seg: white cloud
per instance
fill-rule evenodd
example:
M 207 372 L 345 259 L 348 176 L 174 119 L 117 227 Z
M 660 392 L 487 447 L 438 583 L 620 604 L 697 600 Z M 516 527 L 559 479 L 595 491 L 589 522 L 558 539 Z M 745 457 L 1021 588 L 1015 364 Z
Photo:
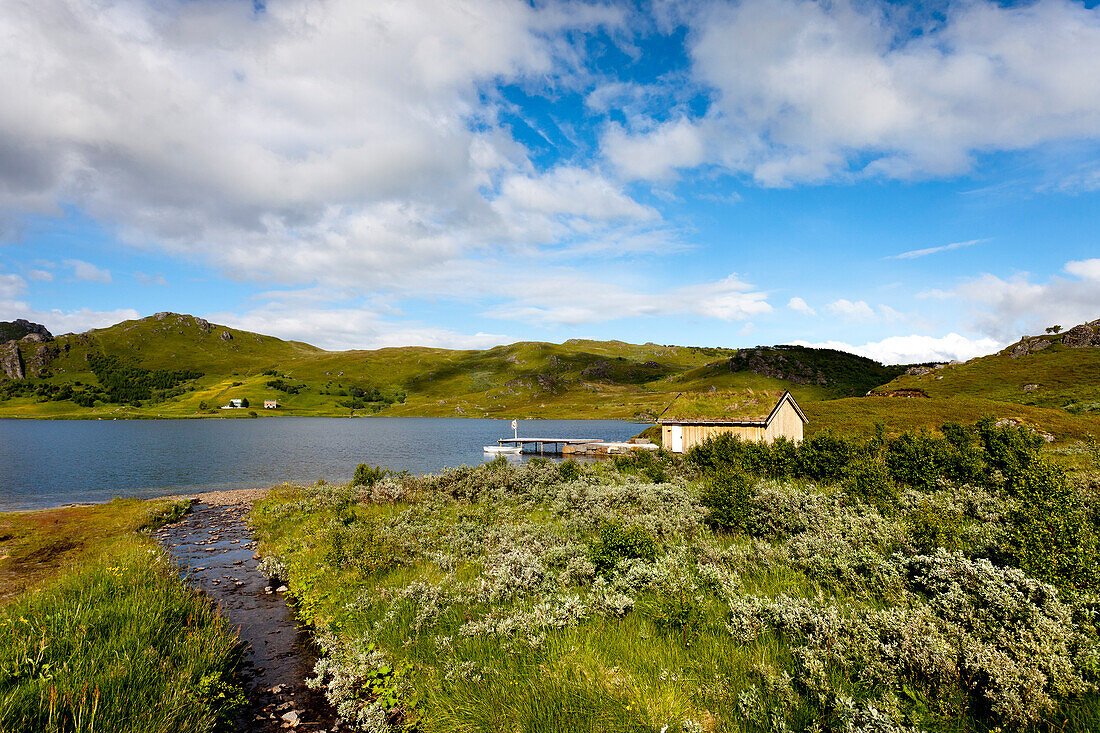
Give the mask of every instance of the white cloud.
M 816 311 L 807 304 L 805 300 L 799 297 L 792 297 L 787 304 L 787 308 L 806 315 L 817 315 Z
M 855 321 L 868 321 L 876 319 L 874 309 L 864 301 L 860 300 L 855 302 L 842 298 L 828 304 L 827 307 L 831 312 L 848 320 Z
M 969 170 L 977 153 L 993 150 L 1022 150 L 1053 141 L 1100 138 L 1100 10 L 1071 0 L 1050 0 L 1018 5 L 977 0 L 947 4 L 942 20 L 914 19 L 914 13 L 895 6 L 846 0 L 824 3 L 801 0 L 746 0 L 737 4 L 714 1 L 688 19 L 692 29 L 689 42 L 695 76 L 714 90 L 713 104 L 704 126 L 722 164 L 735 171 L 751 173 L 761 185 L 780 186 L 862 174 L 904 179 L 953 175 Z M 664 161 L 660 170 L 690 164 L 690 155 L 680 160 Z
M 588 237 L 636 220 L 655 224 L 657 215 L 596 174 L 567 168 L 536 176 L 523 148 L 512 139 L 485 89 L 500 82 L 573 74 L 578 59 L 569 31 L 621 25 L 624 13 L 607 5 L 534 6 L 517 0 L 413 0 L 397 3 L 285 0 L 255 12 L 251 3 L 88 3 L 77 0 L 0 4 L 0 68 L 0 212 L 59 214 L 64 203 L 116 228 L 126 241 L 208 261 L 235 278 L 291 284 L 325 283 L 367 291 L 433 280 L 436 272 L 518 244 Z
M 49 271 L 37 269 L 32 269 L 27 274 L 28 278 L 33 281 L 52 282 L 54 279 L 54 275 Z
M 1100 281 L 1100 258 L 1094 258 L 1092 259 L 1067 262 L 1064 269 L 1068 273 L 1076 276 L 1084 280 Z
M 795 341 L 796 344 L 818 348 L 831 348 L 861 355 L 886 364 L 902 364 L 958 360 L 963 361 L 979 356 L 990 354 L 1002 347 L 1004 343 L 988 337 L 970 338 L 954 333 L 941 337 L 915 335 L 890 337 L 879 341 L 856 345 L 838 341 L 817 342 Z
M 1009 343 L 1019 338 L 1021 334 L 1041 333 L 1046 327 L 1057 324 L 1067 327 L 1100 318 L 1100 259 L 1066 262 L 1065 271 L 1077 279 L 1054 276 L 1039 282 L 1033 281 L 1029 273 L 1019 273 L 1006 279 L 987 273 L 963 282 L 950 291 L 936 291 L 938 297 L 950 296 L 968 305 L 970 309 L 969 317 L 972 327 L 1001 342 Z
M 63 260 L 63 264 L 72 270 L 72 276 L 75 280 L 91 282 L 110 283 L 112 279 L 110 271 L 81 260 L 71 259 Z
M 627 133 L 619 124 L 611 124 L 605 132 L 601 141 L 601 148 L 604 154 L 623 176 L 629 179 L 641 179 L 654 180 L 672 177 L 676 169 L 695 167 L 706 160 L 706 136 L 696 123 L 682 118 L 657 125 L 652 129 L 634 134 Z
M 984 239 L 973 239 L 964 241 L 956 242 L 945 245 L 913 250 L 890 256 L 886 259 L 912 259 L 926 256 L 938 253 L 972 246 L 988 240 Z
M 239 314 L 229 312 L 213 313 L 206 316 L 209 320 L 233 327 L 290 340 L 303 341 L 329 350 L 366 349 L 413 345 L 442 348 L 467 349 L 483 349 L 514 340 L 505 335 L 485 333 L 468 334 L 450 330 L 389 321 L 373 309 L 341 308 L 288 308 L 277 305 L 268 305 Z
M 26 288 L 26 281 L 21 277 L 17 275 L 9 273 L 0 273 L 0 300 L 6 300 L 13 299 Z
M 516 278 L 510 302 L 489 309 L 485 314 L 491 317 L 537 323 L 545 325 L 575 325 L 639 317 L 671 317 L 698 316 L 726 321 L 746 320 L 756 315 L 771 312 L 766 292 L 757 290 L 734 274 L 717 281 L 652 292 L 648 292 L 595 281 L 570 272 L 544 274 L 537 279 Z

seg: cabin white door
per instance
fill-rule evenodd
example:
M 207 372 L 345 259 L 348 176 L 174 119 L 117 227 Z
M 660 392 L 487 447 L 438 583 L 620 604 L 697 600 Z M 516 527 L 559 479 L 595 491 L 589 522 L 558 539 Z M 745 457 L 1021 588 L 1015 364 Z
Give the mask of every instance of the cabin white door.
M 675 425 L 669 426 L 668 443 L 666 447 L 669 451 L 676 453 L 683 453 L 683 426 Z

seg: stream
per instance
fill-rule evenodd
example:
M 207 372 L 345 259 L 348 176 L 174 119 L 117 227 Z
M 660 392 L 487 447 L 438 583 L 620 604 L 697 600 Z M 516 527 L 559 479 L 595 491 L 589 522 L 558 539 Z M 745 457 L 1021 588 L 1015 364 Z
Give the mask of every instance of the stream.
M 303 682 L 311 673 L 318 654 L 307 632 L 296 626 L 295 616 L 280 588 L 274 588 L 267 578 L 257 570 L 258 552 L 246 522 L 248 509 L 247 505 L 216 505 L 196 502 L 190 512 L 177 522 L 160 528 L 153 534 L 180 567 L 183 578 L 210 598 L 237 633 L 245 648 L 240 673 L 249 701 L 249 707 L 240 723 L 241 731 L 281 731 L 289 729 L 318 733 L 338 730 L 334 712 L 319 692 L 308 689 Z

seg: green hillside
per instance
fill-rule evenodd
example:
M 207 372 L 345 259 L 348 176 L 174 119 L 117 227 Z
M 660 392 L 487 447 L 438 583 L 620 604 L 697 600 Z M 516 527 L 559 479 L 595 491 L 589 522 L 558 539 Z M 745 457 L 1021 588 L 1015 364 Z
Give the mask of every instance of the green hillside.
M 756 401 L 789 388 L 801 401 L 813 401 L 862 394 L 901 371 L 843 352 L 792 347 L 759 347 L 745 352 L 729 349 L 572 340 L 563 344 L 523 342 L 481 350 L 453 350 L 413 347 L 328 352 L 309 345 L 224 327 L 187 315 L 161 314 L 41 343 L 18 343 L 27 379 L 0 381 L 0 417 L 240 417 L 258 409 L 259 414 L 640 418 L 651 419 L 682 391 L 728 404 L 744 398 Z M 248 399 L 249 410 L 218 410 L 234 398 Z M 263 400 L 278 400 L 278 411 L 262 411 Z
M 934 368 L 910 368 L 909 372 L 874 390 L 878 394 L 900 390 L 919 390 L 930 398 L 937 399 L 966 396 L 1080 413 L 1100 412 L 1100 320 L 1056 334 L 1027 337 L 997 353 L 958 364 L 950 364 Z
M 716 414 L 766 409 L 785 389 L 792 392 L 810 419 L 808 434 L 829 428 L 868 433 L 880 422 L 891 432 L 922 426 L 934 428 L 948 420 L 970 422 L 985 414 L 1027 423 L 1064 441 L 1100 433 L 1100 348 L 1084 348 L 1100 331 L 1100 324 L 1077 327 L 1064 333 L 1026 339 L 998 354 L 935 368 L 884 366 L 866 358 L 834 350 L 784 346 L 732 349 L 574 340 L 563 343 L 521 342 L 480 351 L 409 347 L 336 352 L 218 325 L 193 316 L 165 313 L 84 333 L 0 344 L 0 402 L 0 417 L 63 418 L 221 417 L 275 416 L 411 416 L 654 419 L 680 394 L 701 410 Z M 26 379 L 9 379 L 15 347 Z M 248 400 L 248 410 L 218 409 L 238 397 Z M 264 400 L 277 400 L 277 410 L 263 410 Z

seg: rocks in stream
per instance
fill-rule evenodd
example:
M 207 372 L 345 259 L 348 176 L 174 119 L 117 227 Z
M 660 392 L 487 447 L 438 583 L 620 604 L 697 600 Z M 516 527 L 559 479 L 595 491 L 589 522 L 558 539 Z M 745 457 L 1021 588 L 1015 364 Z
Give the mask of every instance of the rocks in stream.
M 311 674 L 316 655 L 308 635 L 299 628 L 287 603 L 272 587 L 275 583 L 257 569 L 259 557 L 246 523 L 247 508 L 238 506 L 214 506 L 198 502 L 180 521 L 157 530 L 154 535 L 175 559 L 187 581 L 211 598 L 237 632 L 245 651 L 240 673 L 250 704 L 239 723 L 239 729 L 264 733 L 286 730 L 326 733 L 339 730 L 334 712 L 319 691 L 308 690 L 303 681 Z M 281 584 L 277 592 L 284 593 L 289 589 Z

